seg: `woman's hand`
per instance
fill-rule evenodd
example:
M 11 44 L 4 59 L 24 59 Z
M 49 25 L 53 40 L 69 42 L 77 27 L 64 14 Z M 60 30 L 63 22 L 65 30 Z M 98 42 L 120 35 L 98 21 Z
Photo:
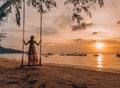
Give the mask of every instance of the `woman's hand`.
M 40 39 L 39 44 L 40 46 L 41 41 Z
M 24 44 L 25 44 L 25 40 L 23 39 Z

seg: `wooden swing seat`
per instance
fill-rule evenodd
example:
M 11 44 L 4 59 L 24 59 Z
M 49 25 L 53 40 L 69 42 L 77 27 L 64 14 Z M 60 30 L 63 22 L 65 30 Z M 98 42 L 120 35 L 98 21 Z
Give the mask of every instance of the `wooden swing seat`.
M 31 66 L 41 66 L 43 65 L 37 64 L 31 64 L 33 65 L 23 64 L 25 65 L 20 65 L 20 67 Z

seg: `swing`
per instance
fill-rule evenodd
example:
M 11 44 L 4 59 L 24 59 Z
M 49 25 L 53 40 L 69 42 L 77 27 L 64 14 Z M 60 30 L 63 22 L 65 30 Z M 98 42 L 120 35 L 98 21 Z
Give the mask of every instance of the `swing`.
M 21 63 L 20 67 L 27 66 L 41 66 L 41 62 L 42 50 L 42 13 L 40 13 L 40 43 L 41 41 L 40 46 L 40 50 L 39 57 L 38 64 L 31 64 L 33 65 L 29 64 L 24 64 L 24 42 L 22 42 L 22 52 L 23 50 L 22 55 Z M 25 0 L 23 2 L 23 37 L 22 35 L 24 41 L 25 33 Z M 42 1 L 41 4 L 42 6 Z M 34 59 L 34 58 L 33 57 L 33 59 Z

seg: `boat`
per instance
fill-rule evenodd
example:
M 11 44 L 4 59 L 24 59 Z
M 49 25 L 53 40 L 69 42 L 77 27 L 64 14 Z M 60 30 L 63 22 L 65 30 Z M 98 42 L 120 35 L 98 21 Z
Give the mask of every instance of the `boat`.
M 93 56 L 97 57 L 101 55 L 98 54 L 94 54 Z
M 87 56 L 87 54 L 82 52 L 80 53 L 76 53 L 72 55 L 74 56 Z
M 119 53 L 115 55 L 118 57 L 120 57 L 120 53 Z
M 70 54 L 68 53 L 69 54 L 60 53 L 60 56 L 87 56 L 87 54 L 82 52 L 83 53 L 76 53 Z
M 53 53 L 49 52 L 47 53 L 41 55 L 48 57 L 49 56 L 55 55 Z
M 80 53 L 79 56 L 87 56 L 87 54 L 85 53 Z

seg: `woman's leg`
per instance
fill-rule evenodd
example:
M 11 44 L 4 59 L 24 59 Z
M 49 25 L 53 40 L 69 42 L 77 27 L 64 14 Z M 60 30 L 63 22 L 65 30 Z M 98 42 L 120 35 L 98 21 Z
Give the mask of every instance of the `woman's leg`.
M 30 65 L 30 60 L 31 56 L 29 54 L 28 59 L 28 65 Z
M 33 54 L 33 65 L 35 65 L 35 56 Z

